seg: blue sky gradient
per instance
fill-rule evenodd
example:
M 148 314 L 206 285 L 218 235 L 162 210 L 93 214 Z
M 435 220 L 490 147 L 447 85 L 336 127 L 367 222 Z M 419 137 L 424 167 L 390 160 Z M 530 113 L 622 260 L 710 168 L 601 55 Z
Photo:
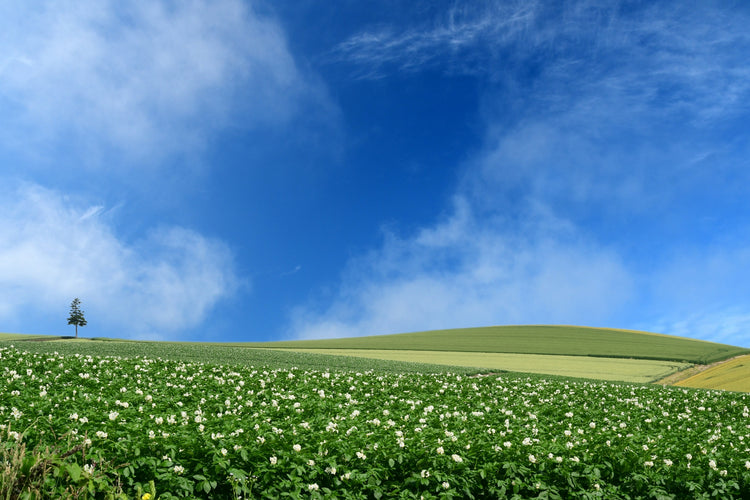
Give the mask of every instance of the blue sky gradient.
M 70 301 L 80 296 L 88 323 L 81 335 L 176 340 L 248 341 L 361 335 L 502 324 L 570 324 L 638 329 L 750 346 L 750 62 L 750 8 L 743 2 L 472 2 L 251 2 L 246 0 L 110 2 L 7 2 L 0 7 L 0 247 L 0 331 L 51 334 L 72 333 L 66 322 Z

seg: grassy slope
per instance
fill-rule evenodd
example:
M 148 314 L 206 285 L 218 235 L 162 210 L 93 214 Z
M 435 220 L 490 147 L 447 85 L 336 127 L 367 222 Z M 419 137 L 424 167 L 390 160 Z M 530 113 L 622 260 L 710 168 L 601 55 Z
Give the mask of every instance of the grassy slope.
M 239 346 L 302 349 L 367 349 L 507 353 L 637 358 L 675 361 L 705 364 L 750 352 L 750 350 L 734 346 L 672 336 L 625 330 L 564 326 L 499 326 L 479 328 L 444 330 L 340 339 L 272 342 L 264 343 L 234 344 Z
M 46 338 L 45 336 L 37 335 L 24 334 L 6 333 L 0 333 L 0 341 L 24 340 L 29 340 L 35 338 Z

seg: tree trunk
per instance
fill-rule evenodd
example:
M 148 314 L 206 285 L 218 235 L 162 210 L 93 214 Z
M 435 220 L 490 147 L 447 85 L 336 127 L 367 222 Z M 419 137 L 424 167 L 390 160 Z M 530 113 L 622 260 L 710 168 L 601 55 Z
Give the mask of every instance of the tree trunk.
M 76 323 L 75 328 L 75 337 L 78 338 L 78 326 Z

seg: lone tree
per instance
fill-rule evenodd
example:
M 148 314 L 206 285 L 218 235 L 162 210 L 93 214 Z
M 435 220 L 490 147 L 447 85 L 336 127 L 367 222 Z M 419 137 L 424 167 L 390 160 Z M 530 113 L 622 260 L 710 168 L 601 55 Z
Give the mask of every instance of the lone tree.
M 87 322 L 84 316 L 84 312 L 80 308 L 81 301 L 77 298 L 72 301 L 71 306 L 70 315 L 68 319 L 68 325 L 75 325 L 76 331 L 76 339 L 78 336 L 78 326 L 84 327 L 87 323 Z

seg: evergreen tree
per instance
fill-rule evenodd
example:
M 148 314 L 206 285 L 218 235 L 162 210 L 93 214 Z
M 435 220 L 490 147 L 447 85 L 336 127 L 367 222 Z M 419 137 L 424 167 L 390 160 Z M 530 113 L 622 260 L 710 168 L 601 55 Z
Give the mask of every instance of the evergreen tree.
M 84 316 L 84 312 L 80 308 L 81 301 L 77 298 L 72 301 L 71 306 L 70 315 L 68 319 L 68 325 L 75 325 L 76 331 L 76 339 L 78 336 L 78 326 L 84 327 L 87 323 L 87 322 Z

